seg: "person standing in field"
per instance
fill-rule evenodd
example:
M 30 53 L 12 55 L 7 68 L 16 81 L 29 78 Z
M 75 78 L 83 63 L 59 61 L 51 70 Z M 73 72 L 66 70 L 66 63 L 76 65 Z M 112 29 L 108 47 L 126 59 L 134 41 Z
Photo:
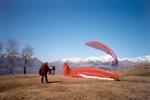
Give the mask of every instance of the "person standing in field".
M 51 76 L 52 72 L 52 68 L 53 70 L 52 66 L 52 64 L 49 68 L 49 73 Z
M 47 84 L 48 82 L 47 73 L 49 70 L 48 66 L 48 62 L 42 64 L 40 69 L 39 72 L 39 74 L 42 76 L 41 79 L 42 84 L 45 76 L 45 80 Z
M 55 75 L 55 69 L 56 69 L 54 65 L 52 67 L 52 75 Z
M 56 69 L 54 65 L 51 65 L 49 69 L 50 73 L 48 74 L 52 75 L 55 75 L 55 69 Z

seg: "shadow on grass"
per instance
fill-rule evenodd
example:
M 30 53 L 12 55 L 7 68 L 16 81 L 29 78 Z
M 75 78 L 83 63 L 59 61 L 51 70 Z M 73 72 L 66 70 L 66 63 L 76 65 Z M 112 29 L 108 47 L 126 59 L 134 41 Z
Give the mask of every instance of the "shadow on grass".
M 48 82 L 48 84 L 53 83 L 62 83 L 62 81 L 52 81 Z

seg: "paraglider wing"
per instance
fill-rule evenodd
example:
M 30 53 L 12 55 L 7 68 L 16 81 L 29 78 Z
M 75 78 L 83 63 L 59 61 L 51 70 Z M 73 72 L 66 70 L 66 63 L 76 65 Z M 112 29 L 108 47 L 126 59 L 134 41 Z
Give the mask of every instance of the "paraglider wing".
M 117 57 L 113 50 L 109 47 L 102 43 L 98 41 L 90 41 L 86 43 L 86 45 L 94 48 L 102 51 L 112 56 L 113 60 L 112 62 L 112 66 L 118 66 L 118 62 Z
M 85 66 L 75 67 L 74 68 L 68 67 L 70 66 L 66 63 L 65 62 L 63 67 L 64 71 L 64 75 L 67 76 L 75 77 L 84 78 L 91 78 L 105 80 L 119 80 L 119 79 L 118 75 L 114 72 L 98 68 Z

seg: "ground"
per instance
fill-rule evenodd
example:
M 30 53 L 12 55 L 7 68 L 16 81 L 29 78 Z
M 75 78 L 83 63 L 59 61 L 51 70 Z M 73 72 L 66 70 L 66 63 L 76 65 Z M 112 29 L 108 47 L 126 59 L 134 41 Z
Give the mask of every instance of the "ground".
M 25 75 L 18 75 L 0 76 L 0 100 L 149 100 L 150 96 L 150 79 L 149 75 L 146 74 L 146 77 L 145 75 L 143 70 L 142 74 L 136 73 L 133 75 L 127 74 L 131 72 L 124 70 L 125 74 L 120 74 L 120 81 L 108 81 L 93 79 L 89 79 L 75 78 L 67 77 L 60 75 L 48 76 L 49 80 L 49 84 L 43 83 L 43 85 L 40 81 L 40 76 L 35 74 Z M 129 70 L 134 73 L 135 69 L 136 71 L 138 69 L 130 68 L 126 70 Z M 117 73 L 123 73 L 123 69 Z M 150 72 L 145 72 L 145 73 L 149 73 Z M 148 64 L 148 68 L 150 68 Z M 134 71 L 132 70 L 130 69 L 134 69 Z M 150 69 L 146 69 L 146 71 L 148 70 Z

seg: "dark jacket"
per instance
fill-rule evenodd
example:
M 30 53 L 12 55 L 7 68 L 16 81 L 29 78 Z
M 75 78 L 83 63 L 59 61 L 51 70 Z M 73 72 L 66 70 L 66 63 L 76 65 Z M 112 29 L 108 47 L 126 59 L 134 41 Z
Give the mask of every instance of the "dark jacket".
M 48 65 L 49 64 L 42 64 L 39 70 L 39 75 L 43 75 L 47 74 L 48 70 L 49 70 Z

